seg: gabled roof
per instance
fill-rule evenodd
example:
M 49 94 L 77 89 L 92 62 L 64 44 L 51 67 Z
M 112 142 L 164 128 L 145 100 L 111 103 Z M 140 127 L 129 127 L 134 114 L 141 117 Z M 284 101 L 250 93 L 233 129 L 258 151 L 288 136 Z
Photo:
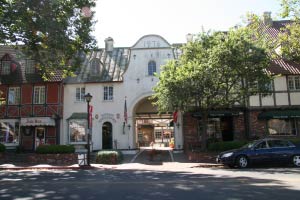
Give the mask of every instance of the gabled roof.
M 0 78 L 1 84 L 14 84 L 31 83 L 52 82 L 58 82 L 62 81 L 62 71 L 58 71 L 54 72 L 54 75 L 52 76 L 46 81 L 43 80 L 41 74 L 37 71 L 36 73 L 30 74 L 25 73 L 26 61 L 26 56 L 20 51 L 12 47 L 8 46 L 0 46 L 0 61 L 3 57 L 7 57 L 11 58 L 9 59 L 11 63 L 11 70 L 10 74 L 5 75 L 7 74 L 2 75 L 1 72 L 1 63 L 0 66 Z
M 130 53 L 129 48 L 114 48 L 113 51 L 109 52 L 104 49 L 100 49 L 95 51 L 89 52 L 86 56 L 85 54 L 85 59 L 81 67 L 77 73 L 76 77 L 69 77 L 64 80 L 65 83 L 79 83 L 110 82 L 118 82 L 123 81 L 123 75 L 127 68 L 129 63 Z M 92 69 L 92 61 L 96 59 L 99 63 L 98 69 Z
M 287 60 L 283 58 L 279 58 L 275 59 L 272 59 L 270 66 L 267 69 L 267 73 L 272 74 L 293 75 L 293 74 L 298 75 L 300 74 L 300 64 L 292 61 Z M 275 44 L 279 41 L 278 40 L 279 33 L 285 31 L 282 29 L 288 25 L 293 23 L 293 21 L 289 20 L 281 20 L 277 21 L 272 21 L 271 24 L 267 24 L 263 23 L 260 26 L 261 35 L 262 33 L 266 38 L 267 39 Z

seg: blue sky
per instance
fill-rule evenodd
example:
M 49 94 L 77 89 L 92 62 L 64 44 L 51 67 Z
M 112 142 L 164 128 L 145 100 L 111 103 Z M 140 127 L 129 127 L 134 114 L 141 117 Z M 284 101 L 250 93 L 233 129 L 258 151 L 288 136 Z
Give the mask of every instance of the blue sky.
M 276 19 L 280 11 L 280 0 L 97 0 L 96 15 L 97 22 L 94 34 L 98 42 L 99 47 L 104 47 L 104 39 L 108 37 L 112 37 L 116 47 L 131 47 L 141 37 L 148 34 L 157 34 L 162 36 L 170 43 L 181 43 L 186 41 L 185 36 L 189 33 L 197 34 L 202 31 L 202 27 L 206 30 L 225 30 L 243 22 L 243 17 L 248 11 L 256 14 L 261 15 L 266 11 L 272 12 L 272 17 Z

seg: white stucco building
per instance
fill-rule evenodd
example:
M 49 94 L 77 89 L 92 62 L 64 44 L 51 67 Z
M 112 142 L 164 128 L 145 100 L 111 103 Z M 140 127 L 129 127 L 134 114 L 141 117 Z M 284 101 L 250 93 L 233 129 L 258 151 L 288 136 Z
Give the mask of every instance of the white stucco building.
M 87 114 L 87 104 L 84 99 L 85 94 L 90 93 L 93 97 L 90 105 L 93 105 L 92 120 L 92 150 L 109 149 L 135 149 L 141 146 L 149 146 L 152 141 L 163 146 L 167 146 L 172 137 L 175 139 L 175 149 L 183 149 L 183 138 L 180 124 L 181 116 L 178 116 L 178 121 L 174 124 L 172 121 L 172 113 L 165 113 L 158 115 L 157 109 L 153 106 L 148 98 L 153 94 L 152 88 L 158 83 L 158 78 L 154 76 L 154 73 L 160 73 L 160 69 L 167 61 L 176 57 L 174 50 L 168 42 L 160 36 L 156 35 L 147 35 L 140 38 L 131 48 L 114 48 L 112 38 L 106 39 L 106 47 L 97 51 L 92 52 L 85 56 L 85 61 L 76 77 L 67 78 L 64 83 L 64 98 L 63 131 L 60 140 L 62 144 L 72 144 L 76 146 L 78 151 L 85 149 L 86 140 Z

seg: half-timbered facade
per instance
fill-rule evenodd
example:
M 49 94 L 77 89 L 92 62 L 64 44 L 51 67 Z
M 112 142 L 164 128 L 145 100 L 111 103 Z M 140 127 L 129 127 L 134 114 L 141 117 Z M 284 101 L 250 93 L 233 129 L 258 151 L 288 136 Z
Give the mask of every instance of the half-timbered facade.
M 19 147 L 24 150 L 29 151 L 33 151 L 41 144 L 60 144 L 59 138 L 63 105 L 63 95 L 62 78 L 61 73 L 57 72 L 48 81 L 44 81 L 36 69 L 34 60 L 27 58 L 19 51 L 7 46 L 1 46 L 0 49 L 0 88 L 1 94 L 0 117 L 0 142 L 5 144 L 9 148 L 14 148 Z

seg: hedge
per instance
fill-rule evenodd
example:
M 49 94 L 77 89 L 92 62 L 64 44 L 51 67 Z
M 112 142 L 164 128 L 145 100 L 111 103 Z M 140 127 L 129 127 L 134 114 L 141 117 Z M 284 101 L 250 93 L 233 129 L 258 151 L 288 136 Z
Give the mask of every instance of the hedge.
M 230 150 L 233 149 L 237 149 L 243 146 L 249 142 L 246 141 L 228 141 L 224 142 L 218 142 L 212 143 L 208 145 L 208 149 L 209 151 L 213 151 L 217 152 Z
M 41 154 L 59 154 L 70 153 L 74 153 L 75 151 L 75 147 L 72 145 L 41 145 L 37 147 L 36 152 L 36 153 Z
M 6 148 L 4 144 L 0 143 L 0 152 L 5 152 Z
M 290 141 L 296 145 L 300 145 L 300 139 L 298 138 L 293 138 L 295 139 L 290 139 Z
M 96 163 L 105 164 L 117 164 L 121 163 L 123 159 L 123 155 L 121 151 L 115 150 L 100 150 L 102 151 L 98 151 L 96 155 Z

